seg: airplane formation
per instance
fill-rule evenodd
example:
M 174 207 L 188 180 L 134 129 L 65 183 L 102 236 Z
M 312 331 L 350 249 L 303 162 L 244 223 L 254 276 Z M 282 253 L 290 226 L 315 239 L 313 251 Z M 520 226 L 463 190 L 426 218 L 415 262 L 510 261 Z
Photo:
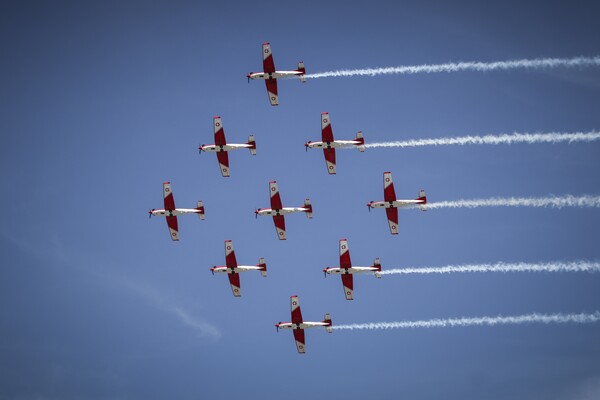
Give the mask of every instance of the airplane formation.
M 363 274 L 371 274 L 380 279 L 382 269 L 379 258 L 375 258 L 372 266 L 352 266 L 347 239 L 339 239 L 339 266 L 323 268 L 324 275 L 340 275 L 346 300 L 354 300 L 354 275 Z M 365 152 L 365 140 L 361 131 L 357 132 L 354 140 L 334 140 L 329 113 L 323 112 L 321 116 L 321 141 L 306 141 L 305 146 L 306 150 L 314 148 L 323 149 L 328 174 L 336 175 L 336 148 L 356 147 L 360 152 Z M 269 101 L 272 106 L 277 106 L 279 102 L 277 80 L 282 78 L 297 77 L 304 83 L 306 73 L 303 61 L 299 62 L 297 70 L 287 71 L 276 71 L 270 44 L 266 42 L 262 44 L 263 62 L 263 71 L 247 73 L 248 80 L 265 80 Z M 214 137 L 214 144 L 204 144 L 198 147 L 199 152 L 215 152 L 222 177 L 230 177 L 229 152 L 241 149 L 248 149 L 252 155 L 256 155 L 257 146 L 254 136 L 250 134 L 246 143 L 227 143 L 221 117 L 216 115 L 213 119 Z M 255 210 L 255 217 L 264 216 L 272 216 L 278 240 L 286 240 L 285 215 L 302 212 L 311 220 L 313 215 L 313 209 L 310 199 L 305 199 L 302 206 L 284 208 L 276 181 L 269 181 L 270 208 L 260 208 Z M 425 211 L 427 201 L 424 190 L 419 192 L 419 197 L 413 200 L 401 200 L 396 198 L 391 172 L 384 172 L 384 201 L 372 201 L 367 204 L 368 208 L 385 208 L 391 234 L 398 234 L 398 207 L 418 207 Z M 233 297 L 241 297 L 240 272 L 259 271 L 263 277 L 267 277 L 267 266 L 264 258 L 260 257 L 257 265 L 238 265 L 232 240 L 225 240 L 225 266 L 214 266 L 209 270 L 214 274 L 227 274 Z M 291 296 L 291 321 L 275 323 L 277 329 L 292 329 L 298 353 L 302 354 L 306 352 L 305 329 L 323 326 L 329 334 L 333 331 L 331 317 L 328 312 L 322 321 L 303 321 L 298 296 Z M 204 203 L 199 199 L 196 208 L 176 208 L 170 182 L 163 182 L 164 209 L 150 209 L 149 216 L 165 216 L 172 241 L 179 241 L 178 215 L 197 214 L 202 221 L 205 217 Z

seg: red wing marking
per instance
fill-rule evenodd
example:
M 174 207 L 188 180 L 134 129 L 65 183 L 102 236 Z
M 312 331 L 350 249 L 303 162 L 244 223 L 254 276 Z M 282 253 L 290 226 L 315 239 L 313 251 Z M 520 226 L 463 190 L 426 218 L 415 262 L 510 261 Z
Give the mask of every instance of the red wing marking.
M 336 153 L 334 148 L 325 148 L 323 149 L 327 167 L 329 173 L 335 173 L 336 159 Z
M 219 163 L 220 164 L 228 169 L 229 169 L 228 151 L 220 152 L 219 151 L 215 154 L 217 154 L 217 158 Z
M 281 199 L 279 194 L 278 189 L 277 183 L 275 181 L 271 182 L 270 182 L 269 186 L 270 196 L 270 200 L 271 208 L 274 210 L 279 210 L 283 208 Z
M 167 216 L 166 219 L 172 239 L 173 240 L 179 240 L 178 235 L 178 224 L 177 217 L 175 216 Z
M 348 246 L 348 242 L 345 240 L 340 240 L 340 268 L 350 268 L 352 267 L 349 250 Z M 346 275 L 341 275 L 344 276 Z
M 291 299 L 291 315 L 292 323 L 297 324 L 299 324 L 303 322 L 303 320 L 300 307 L 299 300 L 297 296 L 292 296 Z
M 164 208 L 166 210 L 174 210 L 176 209 L 170 183 L 166 181 L 163 185 Z
M 225 245 L 226 263 L 227 268 L 236 268 L 238 264 L 237 263 L 233 246 L 232 242 L 228 240 L 229 241 L 225 241 Z
M 294 337 L 296 342 L 297 349 L 299 353 L 305 353 L 305 334 L 304 330 L 303 330 L 297 329 L 299 330 L 293 330 Z
M 391 234 L 397 234 L 398 232 L 398 209 L 396 208 L 386 208 L 386 212 L 390 229 Z
M 385 172 L 384 175 L 384 200 L 387 201 L 394 201 L 396 200 L 396 196 L 393 183 L 392 176 L 390 172 Z
M 283 231 L 283 235 L 285 236 L 285 217 L 282 215 L 274 215 L 273 217 L 273 221 L 275 224 L 275 228 L 277 228 L 277 232 L 279 232 L 279 230 Z
M 225 139 L 224 129 L 221 127 L 218 131 L 216 125 L 215 127 L 215 133 L 214 135 L 215 145 L 219 146 L 222 145 L 226 145 L 226 137 Z
M 322 141 L 325 143 L 334 141 L 334 137 L 333 135 L 329 117 L 328 113 L 322 113 Z
M 352 300 L 353 298 L 353 275 L 351 274 L 342 274 L 341 276 L 345 295 L 347 300 Z
M 262 47 L 263 53 L 263 69 L 265 73 L 270 73 L 275 72 L 275 67 L 270 45 L 269 43 L 263 43 Z
M 275 94 L 277 97 L 278 93 L 277 84 L 277 80 L 275 79 L 265 79 L 267 90 L 271 93 Z
M 228 276 L 230 284 L 233 294 L 235 297 L 239 297 L 241 295 L 240 290 L 240 281 L 239 274 L 237 273 L 229 273 Z

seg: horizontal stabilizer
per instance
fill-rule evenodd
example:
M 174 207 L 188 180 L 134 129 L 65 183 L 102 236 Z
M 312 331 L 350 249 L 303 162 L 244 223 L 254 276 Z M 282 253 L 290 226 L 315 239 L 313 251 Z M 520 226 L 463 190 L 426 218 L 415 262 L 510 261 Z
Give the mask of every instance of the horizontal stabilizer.
M 380 260 L 379 258 L 375 258 L 373 264 L 375 265 L 373 265 L 376 269 L 374 273 L 375 277 L 380 279 L 382 275 L 381 274 L 381 267 Z
M 311 199 L 306 199 L 304 203 L 304 208 L 308 209 L 305 211 L 308 218 L 311 219 L 312 219 L 312 206 L 310 200 Z
M 203 203 L 200 199 L 197 203 L 197 207 L 195 208 L 199 211 L 198 214 L 200 219 L 203 220 L 205 219 L 205 211 Z
M 326 329 L 328 333 L 332 333 L 332 322 L 331 317 L 329 313 L 326 313 L 322 322 L 328 324 L 325 328 Z
M 261 269 L 260 270 L 262 277 L 266 277 L 267 275 L 267 267 L 264 258 L 260 258 L 259 261 L 258 265 Z
M 422 188 L 419 193 L 419 198 L 416 200 L 420 200 L 424 202 L 420 203 L 420 209 L 423 211 L 427 211 L 427 205 L 426 207 L 427 200 L 425 192 Z
M 364 152 L 365 150 L 364 139 L 362 131 L 358 131 L 356 135 L 355 141 L 358 142 L 357 147 L 360 152 Z
M 304 83 L 306 82 L 305 73 L 306 73 L 304 63 L 305 62 L 302 61 L 298 62 L 298 67 L 297 71 L 300 72 L 301 72 L 300 79 L 301 82 Z
M 250 145 L 249 150 L 251 154 L 252 155 L 256 155 L 256 144 L 255 140 L 254 135 L 249 135 L 247 144 Z

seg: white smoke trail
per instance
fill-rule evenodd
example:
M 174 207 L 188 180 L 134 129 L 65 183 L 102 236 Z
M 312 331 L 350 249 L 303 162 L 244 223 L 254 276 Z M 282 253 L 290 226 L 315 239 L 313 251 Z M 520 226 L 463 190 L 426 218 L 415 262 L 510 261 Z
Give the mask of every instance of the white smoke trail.
M 443 274 L 454 273 L 477 272 L 575 272 L 600 272 L 600 262 L 593 262 L 581 261 L 565 262 L 531 263 L 508 263 L 500 262 L 492 264 L 454 265 L 439 267 L 426 267 L 416 268 L 412 267 L 404 268 L 381 270 L 381 275 L 402 274 Z
M 413 139 L 401 141 L 396 141 L 364 144 L 366 148 L 396 148 L 432 146 L 456 145 L 488 144 L 492 145 L 522 143 L 532 144 L 543 143 L 549 143 L 553 144 L 565 142 L 569 143 L 580 142 L 588 142 L 600 140 L 600 132 L 595 131 L 585 132 L 563 133 L 558 132 L 542 133 L 518 133 L 493 135 L 477 136 L 449 137 L 422 139 Z
M 505 198 L 474 199 L 470 200 L 443 201 L 439 202 L 427 203 L 427 209 L 454 208 L 468 208 L 491 207 L 537 207 L 535 208 L 546 207 L 560 209 L 566 207 L 586 208 L 591 207 L 600 207 L 600 196 L 585 195 L 581 196 L 566 195 L 561 197 L 555 196 L 549 197 L 527 198 L 517 198 L 513 197 Z
M 600 56 L 592 57 L 556 58 L 543 58 L 488 62 L 465 62 L 438 64 L 429 64 L 409 66 L 341 70 L 310 74 L 304 76 L 309 79 L 333 77 L 371 76 L 393 74 L 443 73 L 447 73 L 465 71 L 476 71 L 481 72 L 516 69 L 532 69 L 590 67 L 595 67 L 600 66 Z
M 542 323 L 546 324 L 555 323 L 592 323 L 600 321 L 600 310 L 590 314 L 583 313 L 577 314 L 543 314 L 535 313 L 516 316 L 501 316 L 491 317 L 487 316 L 470 318 L 466 317 L 459 318 L 439 319 L 410 321 L 388 322 L 377 322 L 356 324 L 338 325 L 331 328 L 338 330 L 377 330 L 415 328 L 429 328 L 448 327 L 512 325 L 531 323 Z

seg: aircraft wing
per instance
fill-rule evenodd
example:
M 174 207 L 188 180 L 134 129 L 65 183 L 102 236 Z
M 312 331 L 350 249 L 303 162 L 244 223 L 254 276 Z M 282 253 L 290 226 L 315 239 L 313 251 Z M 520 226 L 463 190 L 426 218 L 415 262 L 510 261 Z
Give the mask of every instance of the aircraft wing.
M 164 182 L 163 185 L 164 207 L 165 210 L 174 210 L 176 209 L 174 201 L 174 198 L 171 190 L 171 186 L 170 182 Z
M 277 80 L 275 79 L 266 79 L 265 81 L 269 99 L 271 105 L 273 106 L 277 106 L 278 104 L 278 95 Z
M 167 223 L 170 233 L 170 235 L 173 241 L 177 241 L 179 240 L 178 233 L 178 224 L 177 217 L 175 216 L 167 216 L 166 219 Z
M 219 146 L 224 145 L 226 145 L 226 141 L 223 127 L 221 118 L 219 116 L 215 116 L 213 119 L 215 141 L 215 145 Z
M 278 186 L 276 181 L 271 181 L 269 184 L 270 197 L 270 201 L 271 207 L 274 210 L 279 210 L 283 208 L 281 199 L 278 190 Z
M 240 278 L 238 273 L 227 273 L 229 280 L 233 295 L 236 297 L 240 297 L 241 295 L 240 282 Z
M 353 300 L 353 275 L 351 274 L 343 274 L 341 275 L 343 287 L 346 299 L 349 300 Z
M 218 161 L 222 176 L 225 177 L 230 177 L 229 164 L 228 154 L 227 150 L 222 152 L 218 151 L 216 153 Z
M 281 240 L 286 240 L 285 221 L 283 214 L 278 216 L 276 215 L 272 217 L 276 228 L 278 238 Z
M 301 354 L 305 353 L 305 333 L 303 329 L 294 329 L 293 332 L 298 353 L 302 353 Z
M 340 261 L 340 268 L 350 268 L 352 267 L 349 250 L 348 243 L 346 239 L 341 239 L 339 243 Z
M 299 324 L 303 322 L 300 306 L 299 300 L 298 296 L 291 296 L 290 300 L 291 302 L 291 322 L 295 324 Z
M 390 229 L 391 234 L 398 234 L 398 209 L 396 208 L 386 208 L 386 212 Z
M 334 141 L 329 115 L 327 112 L 325 112 L 321 114 L 322 135 L 322 141 L 325 143 Z
M 396 196 L 393 183 L 391 172 L 384 172 L 384 200 L 387 201 L 394 201 L 396 200 Z M 397 224 L 397 220 L 396 218 L 396 222 Z
M 270 73 L 275 72 L 275 67 L 271 49 L 269 41 L 262 44 L 263 54 L 263 71 L 266 73 Z
M 323 148 L 327 169 L 328 173 L 331 174 L 336 174 L 336 155 L 335 148 Z
M 225 243 L 225 252 L 226 264 L 227 268 L 233 269 L 237 267 L 238 266 L 235 255 L 234 248 L 233 244 L 231 240 L 226 240 Z

